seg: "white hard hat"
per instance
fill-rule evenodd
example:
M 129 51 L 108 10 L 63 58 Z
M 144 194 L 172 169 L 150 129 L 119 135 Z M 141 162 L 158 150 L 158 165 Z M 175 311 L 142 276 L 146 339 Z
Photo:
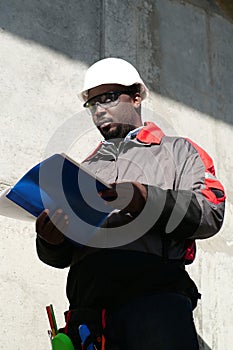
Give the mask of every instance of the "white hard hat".
M 89 67 L 87 71 L 85 76 L 83 89 L 80 93 L 80 97 L 86 102 L 88 98 L 88 90 L 101 85 L 106 84 L 117 84 L 126 86 L 130 86 L 134 84 L 140 84 L 140 92 L 143 99 L 148 95 L 148 90 L 146 86 L 140 76 L 138 72 L 133 65 L 126 61 L 120 58 L 105 58 L 95 63 Z

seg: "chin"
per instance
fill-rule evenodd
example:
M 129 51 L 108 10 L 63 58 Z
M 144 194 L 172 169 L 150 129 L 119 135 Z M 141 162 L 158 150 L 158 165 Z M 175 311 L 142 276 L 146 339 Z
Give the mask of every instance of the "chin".
M 122 139 L 126 137 L 129 132 L 135 129 L 135 126 L 127 124 L 113 124 L 115 125 L 111 125 L 108 130 L 99 130 L 105 139 L 105 140 L 114 139 Z

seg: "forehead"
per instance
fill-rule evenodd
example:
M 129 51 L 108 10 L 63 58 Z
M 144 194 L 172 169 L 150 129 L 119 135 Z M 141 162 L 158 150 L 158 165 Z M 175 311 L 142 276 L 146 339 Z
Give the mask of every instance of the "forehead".
M 99 86 L 98 86 L 89 90 L 88 93 L 88 99 L 92 98 L 96 96 L 107 92 L 116 91 L 127 91 L 128 87 L 123 85 L 115 84 L 104 84 Z

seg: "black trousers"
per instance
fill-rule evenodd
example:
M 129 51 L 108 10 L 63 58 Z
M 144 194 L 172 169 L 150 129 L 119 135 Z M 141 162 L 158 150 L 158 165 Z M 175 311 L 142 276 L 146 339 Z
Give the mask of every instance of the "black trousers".
M 193 317 L 190 299 L 178 293 L 162 293 L 149 296 L 140 297 L 122 306 L 115 311 L 108 314 L 106 328 L 106 350 L 198 350 L 199 348 Z

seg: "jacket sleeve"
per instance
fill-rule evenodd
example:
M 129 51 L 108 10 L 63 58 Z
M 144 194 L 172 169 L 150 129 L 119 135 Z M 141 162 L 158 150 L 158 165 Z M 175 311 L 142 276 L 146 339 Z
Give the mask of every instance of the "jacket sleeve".
M 72 244 L 69 240 L 65 239 L 64 242 L 58 245 L 53 245 L 48 243 L 39 237 L 37 235 L 36 242 L 36 247 L 38 256 L 40 260 L 46 264 L 56 268 L 65 268 L 69 266 L 70 266 L 72 260 L 73 254 L 73 249 L 74 249 Z
M 176 176 L 173 189 L 165 190 L 154 186 L 148 187 L 149 199 L 155 209 L 158 202 L 162 203 L 161 213 L 155 225 L 160 232 L 163 231 L 172 239 L 201 239 L 210 237 L 216 234 L 220 229 L 223 223 L 225 203 L 225 196 L 224 189 L 220 181 L 216 178 L 214 166 L 212 159 L 206 152 L 190 140 L 180 138 L 173 144 L 173 159 L 176 165 Z

